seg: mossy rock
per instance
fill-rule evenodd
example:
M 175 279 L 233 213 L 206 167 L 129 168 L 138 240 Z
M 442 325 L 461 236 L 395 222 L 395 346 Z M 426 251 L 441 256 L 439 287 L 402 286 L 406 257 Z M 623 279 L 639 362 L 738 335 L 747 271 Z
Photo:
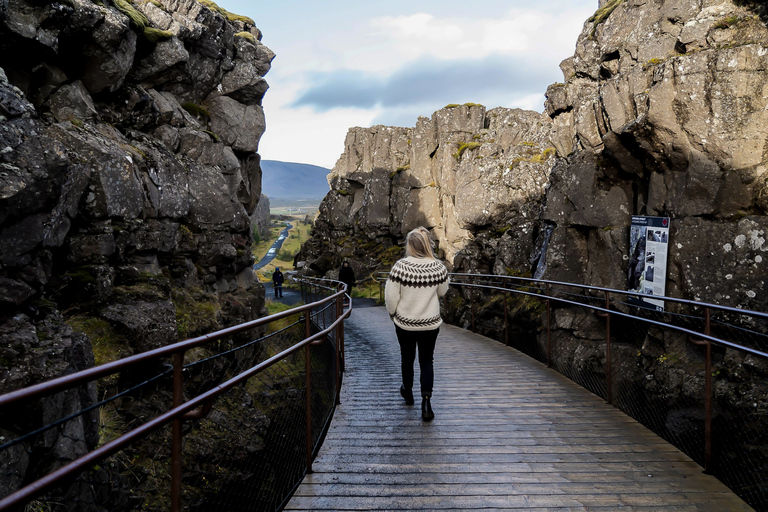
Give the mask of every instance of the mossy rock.
M 456 153 L 452 155 L 459 161 L 464 152 L 468 150 L 474 150 L 482 146 L 482 142 L 470 142 L 468 143 L 464 143 L 460 145 Z
M 255 26 L 255 22 L 249 17 L 242 15 L 235 14 L 230 12 L 226 11 L 225 15 L 229 21 L 237 21 L 254 26 Z
M 234 34 L 235 37 L 239 37 L 245 39 L 254 44 L 256 44 L 256 39 L 254 35 L 249 32 L 245 31 L 241 31 L 243 32 L 238 32 Z
M 184 102 L 181 106 L 191 115 L 197 119 L 203 121 L 207 123 L 210 119 L 210 115 L 206 108 L 202 106 L 192 102 Z
M 131 351 L 129 346 L 124 337 L 117 333 L 109 322 L 101 318 L 93 317 L 82 315 L 78 315 L 65 320 L 68 325 L 75 331 L 85 333 L 88 337 L 91 343 L 94 355 L 96 365 L 101 365 L 130 355 Z
M 174 33 L 170 31 L 158 29 L 156 28 L 145 26 L 143 32 L 144 35 L 147 40 L 155 44 L 161 41 L 167 40 L 174 36 Z
M 149 25 L 149 21 L 145 15 L 136 9 L 127 0 L 113 0 L 115 6 L 120 12 L 129 17 L 132 24 L 136 27 L 142 29 Z
M 618 6 L 625 2 L 625 0 L 609 0 L 605 5 L 597 10 L 588 20 L 589 22 L 593 22 L 593 27 L 590 33 L 590 38 L 594 38 L 597 27 L 607 19 Z
M 450 109 L 455 108 L 461 106 L 460 104 L 451 103 L 442 108 L 446 109 Z

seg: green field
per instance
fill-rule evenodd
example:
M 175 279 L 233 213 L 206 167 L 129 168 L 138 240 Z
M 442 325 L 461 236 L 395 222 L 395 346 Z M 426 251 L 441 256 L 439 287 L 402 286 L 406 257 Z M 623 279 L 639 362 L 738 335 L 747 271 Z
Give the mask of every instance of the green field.
M 294 227 L 288 232 L 288 237 L 283 243 L 282 247 L 278 252 L 276 257 L 266 266 L 256 271 L 257 275 L 262 282 L 270 281 L 275 268 L 280 267 L 282 271 L 289 270 L 293 270 L 293 258 L 299 251 L 302 243 L 308 239 L 312 226 L 303 222 L 304 214 L 296 215 L 290 222 Z M 284 221 L 279 221 L 271 228 L 269 237 L 254 245 L 253 252 L 257 262 L 264 257 L 285 226 Z

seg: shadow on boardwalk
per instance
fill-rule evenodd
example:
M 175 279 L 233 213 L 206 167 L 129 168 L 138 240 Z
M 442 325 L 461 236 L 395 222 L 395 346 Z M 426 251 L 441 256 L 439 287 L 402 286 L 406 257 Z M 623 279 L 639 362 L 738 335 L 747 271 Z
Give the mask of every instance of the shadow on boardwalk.
M 700 466 L 634 420 L 541 363 L 499 343 L 453 326 L 442 326 L 435 355 L 436 377 L 433 401 L 436 417 L 432 423 L 421 422 L 419 403 L 407 407 L 399 396 L 399 351 L 393 326 L 382 306 L 355 310 L 346 325 L 347 364 L 341 399 L 327 437 L 313 467 L 285 510 L 521 510 L 729 511 L 752 510 L 714 477 L 703 474 Z

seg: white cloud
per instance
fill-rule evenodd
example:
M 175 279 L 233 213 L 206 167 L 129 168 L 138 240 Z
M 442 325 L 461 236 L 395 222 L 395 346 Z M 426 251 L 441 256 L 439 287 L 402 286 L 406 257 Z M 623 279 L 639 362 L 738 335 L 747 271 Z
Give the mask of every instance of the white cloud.
M 537 52 L 550 53 L 555 45 L 562 54 L 562 44 L 553 45 L 553 39 L 557 39 L 556 34 L 564 31 L 571 34 L 573 42 L 582 24 L 574 24 L 572 13 L 564 12 L 554 14 L 548 11 L 533 9 L 512 9 L 499 19 L 471 19 L 447 17 L 441 18 L 425 13 L 375 18 L 370 22 L 376 36 L 388 39 L 401 58 L 416 59 L 427 56 L 443 59 L 483 58 L 493 54 L 519 54 L 533 51 Z

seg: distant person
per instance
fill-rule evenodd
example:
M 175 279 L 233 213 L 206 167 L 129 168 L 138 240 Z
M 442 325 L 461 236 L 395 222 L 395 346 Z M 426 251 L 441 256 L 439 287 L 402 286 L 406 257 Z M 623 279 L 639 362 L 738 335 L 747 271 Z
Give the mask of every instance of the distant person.
M 279 267 L 277 267 L 274 272 L 272 278 L 274 286 L 274 292 L 275 298 L 281 297 L 282 299 L 283 295 L 282 286 L 284 279 L 283 273 L 281 272 Z
M 353 270 L 348 261 L 344 261 L 341 268 L 339 272 L 339 280 L 347 285 L 347 293 L 351 298 L 352 288 L 356 283 L 355 275 Z
M 405 257 L 394 264 L 386 283 L 385 292 L 385 301 L 387 310 L 395 325 L 396 332 L 401 349 L 401 360 L 402 382 L 400 393 L 407 405 L 412 405 L 414 401 L 412 390 L 414 377 L 414 361 L 418 347 L 422 404 L 422 419 L 429 422 L 435 417 L 430 403 L 434 380 L 433 357 L 439 328 L 442 323 L 439 300 L 448 290 L 449 281 L 446 267 L 436 259 L 432 250 L 429 232 L 422 226 L 408 233 L 406 238 Z

